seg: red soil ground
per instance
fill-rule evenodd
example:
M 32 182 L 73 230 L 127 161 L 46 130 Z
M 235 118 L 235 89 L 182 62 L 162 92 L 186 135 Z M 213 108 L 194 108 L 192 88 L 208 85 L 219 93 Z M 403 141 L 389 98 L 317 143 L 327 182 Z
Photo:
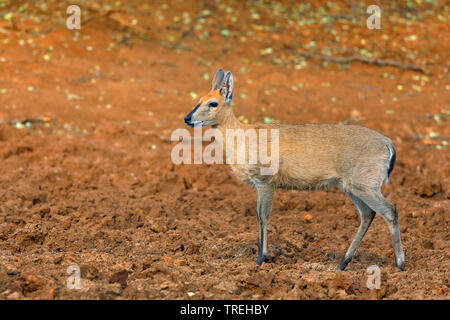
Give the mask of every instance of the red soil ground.
M 448 299 L 450 264 L 449 219 L 450 173 L 447 140 L 450 133 L 448 6 L 438 2 L 413 3 L 412 9 L 394 1 L 382 9 L 382 30 L 370 30 L 365 27 L 364 1 L 353 8 L 347 2 L 312 1 L 309 6 L 286 2 L 256 2 L 251 6 L 242 2 L 219 1 L 210 3 L 182 0 L 165 5 L 159 1 L 82 2 L 82 30 L 70 31 L 65 28 L 66 1 L 38 2 L 14 1 L 0 8 L 0 127 L 0 298 L 5 299 L 264 299 Z M 232 108 L 242 121 L 290 123 L 356 123 L 376 130 L 393 139 L 398 159 L 389 184 L 382 189 L 387 198 L 397 206 L 406 259 L 406 272 L 396 270 L 387 226 L 378 215 L 345 272 L 334 270 L 359 226 L 359 215 L 350 200 L 341 191 L 277 191 L 268 234 L 271 262 L 256 267 L 257 237 L 256 196 L 251 187 L 237 181 L 225 165 L 174 165 L 170 159 L 172 130 L 184 127 L 183 118 L 209 89 L 211 78 L 219 66 L 234 73 L 235 97 Z M 425 73 L 394 67 L 358 63 L 340 64 L 301 56 L 306 52 L 328 57 L 363 56 L 369 59 L 385 59 L 419 66 Z M 381 269 L 381 290 L 368 290 L 366 267 L 377 264 Z M 81 290 L 69 290 L 66 285 L 68 265 L 81 267 Z M 24 120 L 46 117 L 31 123 Z

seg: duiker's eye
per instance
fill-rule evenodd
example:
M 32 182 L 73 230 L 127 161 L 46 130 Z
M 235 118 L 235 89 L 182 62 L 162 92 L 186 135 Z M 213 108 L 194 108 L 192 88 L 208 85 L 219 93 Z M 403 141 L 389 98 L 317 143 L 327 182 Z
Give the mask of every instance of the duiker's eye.
M 218 105 L 218 103 L 216 102 L 210 102 L 208 105 L 208 107 L 217 107 Z

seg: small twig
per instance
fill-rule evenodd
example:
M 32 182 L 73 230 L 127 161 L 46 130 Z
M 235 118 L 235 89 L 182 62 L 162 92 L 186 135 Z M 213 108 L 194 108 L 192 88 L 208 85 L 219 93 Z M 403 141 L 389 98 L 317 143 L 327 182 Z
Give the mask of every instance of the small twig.
M 391 60 L 377 59 L 371 59 L 358 56 L 342 57 L 337 57 L 325 56 L 309 53 L 302 53 L 296 52 L 296 54 L 302 56 L 306 58 L 312 58 L 324 61 L 334 62 L 340 64 L 346 64 L 357 61 L 357 62 L 361 62 L 366 64 L 370 64 L 382 66 L 391 66 L 402 69 L 410 70 L 426 74 L 428 73 L 421 67 L 416 65 L 406 64 L 399 62 Z
M 182 32 L 182 33 L 179 40 L 171 47 L 171 50 L 177 49 L 180 46 L 184 39 L 192 34 L 194 28 L 192 26 L 189 30 Z
M 121 12 L 120 11 L 114 10 L 110 10 L 105 13 L 90 17 L 80 22 L 80 25 L 83 26 L 90 22 L 103 18 L 109 18 L 110 15 L 117 12 Z M 66 27 L 65 23 L 61 22 L 55 22 L 47 28 L 43 30 L 37 31 L 33 31 L 32 30 L 31 35 L 35 36 L 38 35 L 46 34 L 50 32 L 55 28 L 58 26 L 61 26 Z M 26 31 L 28 30 L 23 30 Z
M 36 36 L 46 34 L 50 32 L 55 28 L 58 26 L 65 26 L 65 24 L 61 22 L 55 22 L 49 27 L 43 30 L 37 31 L 32 31 L 31 34 L 32 36 Z M 26 32 L 28 31 L 23 30 Z
M 432 137 L 416 136 L 415 136 L 410 137 L 414 140 L 418 141 L 425 140 L 432 140 L 441 141 L 450 140 L 450 136 L 436 136 Z

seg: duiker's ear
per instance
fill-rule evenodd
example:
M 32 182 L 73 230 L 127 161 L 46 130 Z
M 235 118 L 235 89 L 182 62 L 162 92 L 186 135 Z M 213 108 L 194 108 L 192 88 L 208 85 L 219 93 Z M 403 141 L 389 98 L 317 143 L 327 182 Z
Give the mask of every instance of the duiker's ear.
M 225 99 L 226 103 L 230 103 L 232 101 L 233 97 L 233 85 L 234 85 L 232 73 L 229 70 L 225 75 L 225 77 L 222 85 L 221 92 L 223 95 Z
M 223 70 L 219 68 L 215 75 L 212 81 L 212 90 L 215 90 L 221 87 L 223 80 L 225 75 Z

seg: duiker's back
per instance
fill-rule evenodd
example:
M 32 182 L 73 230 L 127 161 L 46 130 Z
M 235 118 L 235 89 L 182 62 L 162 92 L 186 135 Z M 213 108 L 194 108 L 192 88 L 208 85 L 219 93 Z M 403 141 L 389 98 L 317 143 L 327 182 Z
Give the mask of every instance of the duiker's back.
M 291 188 L 311 188 L 325 186 L 334 183 L 342 183 L 344 187 L 348 183 L 354 182 L 359 183 L 356 179 L 360 176 L 370 179 L 377 179 L 380 185 L 387 175 L 388 168 L 386 164 L 391 156 L 389 149 L 392 145 L 391 140 L 377 132 L 368 128 L 352 125 L 310 124 L 302 125 L 272 125 L 272 129 L 279 128 L 279 170 L 276 179 L 280 187 Z

